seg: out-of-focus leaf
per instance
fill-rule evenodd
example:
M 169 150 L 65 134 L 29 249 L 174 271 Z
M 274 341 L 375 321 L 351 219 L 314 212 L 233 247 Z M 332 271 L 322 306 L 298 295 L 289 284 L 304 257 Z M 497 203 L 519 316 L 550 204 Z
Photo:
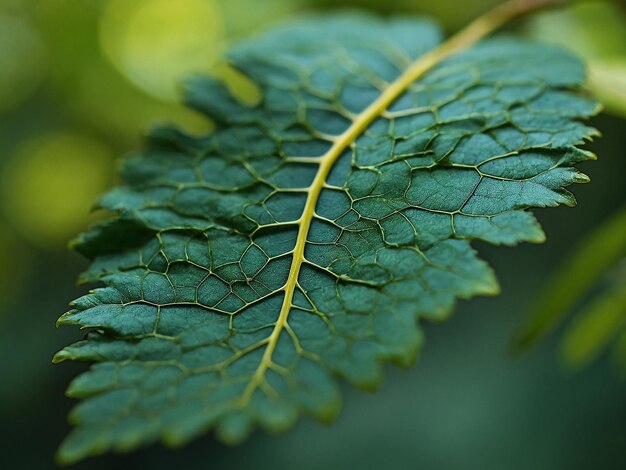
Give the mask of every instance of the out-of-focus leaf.
M 602 350 L 621 332 L 626 325 L 626 284 L 620 284 L 599 295 L 575 317 L 564 333 L 560 346 L 561 355 L 566 366 L 572 368 L 578 368 L 587 364 L 597 357 Z
M 553 10 L 548 10 L 533 17 L 526 24 L 527 32 L 534 37 L 541 40 L 560 44 L 576 52 L 589 60 L 626 55 L 626 16 L 623 10 L 619 8 L 615 1 L 607 0 L 599 0 L 596 1 L 571 2 L 569 6 Z
M 626 117 L 626 55 L 618 57 L 599 60 L 594 60 L 590 62 L 590 85 L 595 95 L 603 104 L 606 110 L 617 115 L 621 115 Z
M 473 238 L 500 245 L 544 241 L 544 234 L 529 208 L 576 204 L 568 185 L 589 181 L 575 166 L 595 156 L 577 147 L 597 132 L 580 121 L 598 111 L 597 104 L 579 92 L 585 76 L 583 63 L 563 49 L 506 37 L 473 44 L 485 31 L 486 20 L 476 23 L 482 34 L 461 35 L 439 47 L 442 35 L 437 25 L 428 20 L 403 17 L 385 20 L 356 13 L 304 20 L 275 30 L 232 49 L 227 59 L 261 89 L 261 101 L 246 107 L 215 79 L 197 78 L 189 83 L 188 102 L 217 122 L 214 134 L 196 138 L 171 127 L 155 129 L 147 149 L 124 162 L 125 185 L 106 195 L 99 205 L 118 216 L 80 236 L 75 247 L 94 261 L 82 279 L 105 284 L 77 301 L 58 323 L 96 329 L 85 339 L 58 352 L 54 361 L 79 360 L 97 363 L 73 381 L 67 393 L 83 400 L 70 415 L 75 428 L 60 449 L 61 461 L 70 462 L 111 449 L 123 452 L 158 439 L 179 446 L 212 427 L 227 442 L 240 442 L 258 425 L 274 433 L 289 428 L 302 413 L 327 421 L 336 416 L 340 401 L 336 378 L 343 378 L 362 388 L 374 388 L 380 381 L 382 360 L 407 365 L 415 360 L 423 337 L 416 319 L 446 319 L 458 298 L 498 293 L 498 283 L 491 269 L 469 245 Z
M 517 347 L 524 350 L 561 322 L 569 312 L 579 303 L 581 299 L 606 271 L 613 266 L 626 255 L 626 206 L 584 238 L 546 284 L 543 291 L 533 303 L 530 316 L 525 326 L 521 330 L 516 341 Z

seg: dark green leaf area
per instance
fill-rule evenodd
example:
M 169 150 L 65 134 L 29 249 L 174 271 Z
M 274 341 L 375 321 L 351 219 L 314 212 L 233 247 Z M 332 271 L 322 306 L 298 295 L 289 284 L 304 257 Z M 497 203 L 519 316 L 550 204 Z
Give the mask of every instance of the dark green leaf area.
M 389 19 L 341 15 L 304 21 L 274 30 L 232 50 L 227 59 L 261 89 L 262 100 L 252 107 L 240 103 L 220 82 L 198 77 L 188 84 L 188 103 L 217 122 L 214 133 L 196 138 L 174 128 L 155 129 L 146 150 L 126 160 L 122 171 L 125 185 L 110 192 L 99 204 L 117 215 L 117 220 L 94 227 L 77 240 L 77 248 L 94 260 L 82 279 L 103 285 L 75 303 L 59 322 L 93 329 L 87 339 L 61 350 L 55 360 L 73 359 L 97 363 L 70 385 L 69 395 L 84 399 L 70 416 L 76 427 L 60 451 L 63 462 L 112 449 L 122 451 L 159 439 L 178 446 L 213 426 L 224 441 L 239 442 L 258 425 L 272 432 L 285 430 L 303 413 L 324 420 L 332 420 L 340 406 L 336 378 L 341 377 L 361 387 L 371 388 L 380 382 L 382 360 L 410 365 L 423 342 L 417 318 L 446 319 L 456 299 L 497 292 L 498 284 L 490 268 L 469 245 L 472 238 L 503 245 L 543 241 L 544 234 L 528 208 L 575 204 L 565 187 L 587 179 L 573 166 L 594 156 L 575 147 L 595 133 L 580 121 L 596 111 L 596 104 L 579 93 L 585 70 L 579 60 L 560 49 L 508 38 L 491 39 L 437 65 L 417 81 L 342 149 L 311 212 L 304 211 L 320 164 L 345 137 L 355 119 L 414 61 L 441 41 L 439 27 L 423 19 Z M 307 218 L 311 220 L 287 315 L 281 317 L 300 229 Z

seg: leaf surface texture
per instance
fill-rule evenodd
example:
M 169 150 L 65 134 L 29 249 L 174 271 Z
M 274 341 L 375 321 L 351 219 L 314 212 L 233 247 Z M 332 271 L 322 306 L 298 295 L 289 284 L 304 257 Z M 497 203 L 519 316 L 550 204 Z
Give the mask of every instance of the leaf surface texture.
M 380 19 L 352 14 L 313 18 L 279 28 L 230 50 L 227 59 L 260 88 L 262 98 L 256 106 L 243 105 L 221 83 L 205 77 L 189 81 L 187 102 L 217 122 L 214 133 L 200 138 L 166 126 L 153 131 L 145 151 L 126 159 L 122 172 L 125 184 L 106 195 L 99 205 L 117 215 L 115 219 L 96 226 L 78 239 L 75 247 L 94 261 L 81 280 L 104 285 L 76 301 L 59 322 L 92 329 L 87 338 L 60 351 L 55 358 L 94 362 L 90 370 L 73 380 L 68 395 L 83 399 L 70 415 L 75 428 L 60 449 L 60 459 L 69 462 L 110 449 L 122 451 L 159 439 L 177 446 L 213 427 L 225 441 L 240 442 L 257 424 L 274 433 L 290 427 L 301 413 L 326 421 L 335 417 L 340 404 L 337 377 L 369 389 L 379 384 L 383 359 L 405 365 L 414 362 L 422 340 L 417 318 L 446 319 L 456 299 L 499 291 L 492 269 L 469 246 L 472 239 L 503 245 L 544 241 L 543 231 L 527 208 L 576 203 L 565 187 L 588 179 L 573 166 L 594 156 L 575 147 L 595 132 L 580 121 L 597 111 L 596 103 L 578 93 L 585 76 L 581 61 L 561 49 L 509 38 L 490 39 L 426 68 L 414 82 L 403 84 L 403 73 L 443 41 L 437 25 L 423 19 Z

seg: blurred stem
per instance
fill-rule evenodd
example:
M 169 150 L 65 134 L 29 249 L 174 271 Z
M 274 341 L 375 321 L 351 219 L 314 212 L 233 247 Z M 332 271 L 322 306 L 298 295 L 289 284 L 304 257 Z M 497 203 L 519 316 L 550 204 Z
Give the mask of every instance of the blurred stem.
M 590 290 L 604 272 L 622 259 L 626 251 L 626 239 L 623 234 L 626 227 L 626 207 L 625 205 L 577 244 L 572 253 L 547 282 L 543 292 L 539 297 L 527 320 L 514 339 L 513 346 L 514 352 L 522 352 L 528 349 L 538 340 L 558 325 L 584 295 Z
M 464 36 L 465 41 L 465 36 L 470 36 L 474 33 L 487 30 L 487 34 L 499 28 L 505 24 L 515 19 L 545 8 L 567 4 L 570 0 L 509 0 L 495 7 L 475 20 L 457 35 L 454 39 Z
M 396 81 L 397 86 L 407 86 L 435 64 L 460 51 L 469 47 L 478 42 L 509 22 L 532 13 L 538 10 L 568 3 L 570 0 L 509 0 L 495 7 L 477 18 L 438 47 L 423 56 L 415 62 Z

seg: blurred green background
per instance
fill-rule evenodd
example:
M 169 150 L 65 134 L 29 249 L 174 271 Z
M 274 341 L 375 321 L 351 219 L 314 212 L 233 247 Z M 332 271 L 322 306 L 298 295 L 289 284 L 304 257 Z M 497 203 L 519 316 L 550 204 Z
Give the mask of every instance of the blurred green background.
M 0 419 L 0 469 L 53 469 L 53 451 L 67 431 L 66 416 L 73 403 L 62 394 L 68 382 L 83 366 L 75 364 L 51 365 L 52 353 L 83 335 L 78 330 L 54 328 L 55 319 L 66 310 L 67 302 L 85 292 L 73 282 L 87 262 L 66 249 L 67 241 L 97 216 L 88 214 L 91 206 L 106 189 L 116 183 L 115 159 L 140 145 L 147 126 L 161 120 L 176 122 L 197 133 L 210 131 L 212 123 L 179 105 L 178 81 L 190 73 L 213 71 L 228 80 L 236 80 L 218 61 L 221 52 L 233 43 L 286 18 L 333 8 L 360 7 L 386 14 L 426 14 L 436 17 L 450 33 L 499 1 L 397 0 L 0 0 Z M 581 53 L 590 62 L 590 88 L 603 100 L 607 112 L 593 120 L 605 137 L 587 146 L 601 157 L 583 168 L 594 182 L 574 188 L 580 206 L 537 211 L 548 235 L 548 244 L 514 248 L 477 247 L 498 271 L 504 293 L 500 297 L 461 303 L 451 321 L 441 325 L 426 324 L 427 342 L 418 366 L 407 370 L 387 367 L 386 381 L 374 396 L 345 387 L 344 412 L 331 428 L 303 419 L 293 432 L 274 438 L 258 433 L 241 447 L 225 447 L 208 435 L 181 451 L 166 451 L 158 445 L 127 456 L 105 456 L 76 465 L 83 470 L 133 467 L 167 469 L 182 465 L 191 470 L 207 468 L 338 469 L 348 468 L 437 469 L 549 469 L 626 468 L 626 380 L 610 360 L 601 360 L 576 375 L 563 373 L 554 357 L 555 339 L 549 339 L 529 354 L 516 360 L 507 353 L 510 339 L 536 292 L 579 238 L 625 202 L 626 146 L 626 9 L 621 1 L 589 1 L 540 15 L 515 27 L 520 33 L 563 44 Z

